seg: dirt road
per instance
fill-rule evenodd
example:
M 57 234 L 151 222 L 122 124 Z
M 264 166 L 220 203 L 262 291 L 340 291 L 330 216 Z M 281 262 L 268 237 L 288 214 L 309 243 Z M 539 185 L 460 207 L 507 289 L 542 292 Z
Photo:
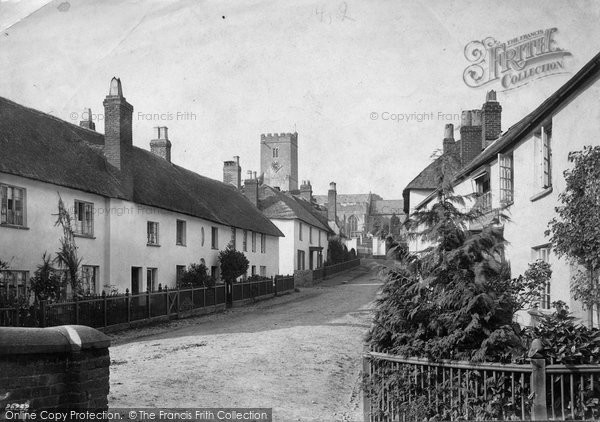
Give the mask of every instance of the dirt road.
M 380 285 L 374 263 L 369 263 L 328 280 L 316 287 L 304 288 L 299 292 L 219 314 L 180 321 L 114 335 L 111 350 L 111 388 L 109 402 L 110 408 L 125 407 L 273 407 L 273 421 L 362 421 L 362 405 L 359 385 L 363 337 L 369 326 L 371 304 Z

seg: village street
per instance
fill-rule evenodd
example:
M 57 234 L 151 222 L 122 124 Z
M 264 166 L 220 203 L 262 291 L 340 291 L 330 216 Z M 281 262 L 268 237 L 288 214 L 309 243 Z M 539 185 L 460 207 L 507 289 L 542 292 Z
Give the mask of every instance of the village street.
M 369 327 L 372 302 L 381 284 L 377 276 L 377 261 L 363 261 L 363 265 L 334 277 L 314 287 L 303 288 L 298 292 L 215 315 L 177 321 L 159 326 L 130 331 L 113 335 L 113 345 L 111 349 L 111 381 L 109 403 L 110 408 L 135 407 L 272 407 L 274 421 L 297 421 L 362 420 L 362 397 L 360 391 L 361 356 L 364 336 Z

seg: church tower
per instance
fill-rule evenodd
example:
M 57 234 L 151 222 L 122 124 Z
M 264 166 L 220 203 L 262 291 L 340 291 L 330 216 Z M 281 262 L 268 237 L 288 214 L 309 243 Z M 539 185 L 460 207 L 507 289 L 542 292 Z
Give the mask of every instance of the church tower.
M 261 134 L 261 172 L 264 176 L 264 183 L 272 187 L 277 187 L 284 191 L 298 190 L 298 132 L 293 133 L 267 134 Z

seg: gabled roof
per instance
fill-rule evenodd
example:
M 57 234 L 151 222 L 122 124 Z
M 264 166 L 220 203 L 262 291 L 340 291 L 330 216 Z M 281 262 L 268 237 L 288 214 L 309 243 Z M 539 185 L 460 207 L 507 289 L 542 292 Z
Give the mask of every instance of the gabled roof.
M 595 78 L 598 78 L 600 74 L 600 53 L 598 53 L 578 72 L 555 92 L 530 113 L 511 127 L 469 163 L 468 163 L 455 174 L 453 185 L 457 184 L 472 172 L 478 169 L 482 166 L 496 159 L 498 153 L 509 151 L 515 145 L 536 128 L 576 92 Z M 422 203 L 427 203 L 433 196 L 433 191 Z
M 293 195 L 288 192 L 283 192 L 264 184 L 259 187 L 259 208 L 266 217 L 274 219 L 298 219 L 308 224 L 326 231 L 331 232 L 328 224 L 323 222 L 320 218 L 316 216 L 316 210 L 310 210 L 311 205 L 306 201 Z
M 25 107 L 0 97 L 0 172 L 11 174 L 113 198 L 123 199 L 136 203 L 181 213 L 226 225 L 276 236 L 284 236 L 279 230 L 237 190 L 221 182 L 197 174 L 167 161 L 141 148 L 133 147 L 122 172 L 108 164 L 103 155 L 104 136 L 94 131 L 79 127 L 50 115 Z
M 579 71 L 568 81 L 530 113 L 510 128 L 455 175 L 457 180 L 490 161 L 496 158 L 497 154 L 502 152 L 508 149 L 521 140 L 523 136 L 527 136 L 529 132 L 538 126 L 575 92 L 589 81 L 600 74 L 600 53 L 598 53 Z

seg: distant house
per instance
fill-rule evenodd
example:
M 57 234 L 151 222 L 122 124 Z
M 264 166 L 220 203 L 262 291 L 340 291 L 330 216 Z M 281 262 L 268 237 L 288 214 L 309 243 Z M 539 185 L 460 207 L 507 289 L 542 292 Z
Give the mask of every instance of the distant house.
M 463 112 L 461 131 L 463 147 L 466 141 L 477 147 L 477 154 L 461 161 L 462 168 L 453 175 L 455 193 L 464 195 L 476 192 L 478 196 L 477 202 L 473 204 L 492 216 L 497 208 L 504 207 L 512 220 L 504 224 L 504 234 L 509 243 L 506 248 L 506 256 L 511 264 L 513 275 L 523 274 L 529 263 L 539 259 L 550 262 L 553 272 L 552 279 L 546 287 L 545 295 L 539 305 L 542 310 L 551 308 L 552 301 L 563 300 L 575 314 L 590 323 L 598 325 L 597 313 L 584 312 L 580 303 L 574 300 L 570 293 L 570 279 L 575 268 L 554 254 L 548 239 L 544 234 L 548 223 L 555 215 L 555 207 L 559 205 L 558 196 L 565 188 L 564 171 L 569 168 L 568 155 L 571 151 L 580 150 L 586 145 L 600 145 L 600 139 L 596 136 L 600 131 L 600 54 L 598 54 L 573 77 L 540 105 L 502 134 L 500 132 L 500 109 L 493 93 L 489 93 L 482 109 Z M 427 177 L 417 178 L 405 188 L 405 198 L 409 198 L 409 210 L 426 208 L 434 199 L 436 186 Z M 493 120 L 493 129 L 489 127 L 489 112 Z
M 93 122 L 87 119 L 78 126 L 0 97 L 0 201 L 1 209 L 0 232 L 0 259 L 9 263 L 10 269 L 0 272 L 0 291 L 25 294 L 29 280 L 45 252 L 53 253 L 58 250 L 62 230 L 55 226 L 59 194 L 74 219 L 75 239 L 82 262 L 81 270 L 85 292 L 94 293 L 116 288 L 121 294 L 127 289 L 133 293 L 157 289 L 158 285 L 175 286 L 178 277 L 188 264 L 204 261 L 214 276 L 218 277 L 218 253 L 232 241 L 241 250 L 243 236 L 260 237 L 262 246 L 245 252 L 252 266 L 268 277 L 279 273 L 279 238 L 284 234 L 236 190 L 221 182 L 204 177 L 171 162 L 171 146 L 166 127 L 157 128 L 150 152 L 132 145 L 132 107 L 123 96 L 121 81 L 113 77 L 108 95 L 104 101 L 105 135 L 95 132 Z
M 317 205 L 312 201 L 312 190 L 306 190 L 311 184 L 302 183 L 303 189 L 295 194 L 291 192 L 285 192 L 261 183 L 258 179 L 246 179 L 243 191 L 250 201 L 258 207 L 262 212 L 285 236 L 280 239 L 279 250 L 279 266 L 281 274 L 293 274 L 295 270 L 301 270 L 316 269 L 322 267 L 327 258 L 329 238 L 335 234 L 328 224 L 328 219 L 323 211 L 317 209 Z M 254 245 L 254 238 L 251 243 Z

